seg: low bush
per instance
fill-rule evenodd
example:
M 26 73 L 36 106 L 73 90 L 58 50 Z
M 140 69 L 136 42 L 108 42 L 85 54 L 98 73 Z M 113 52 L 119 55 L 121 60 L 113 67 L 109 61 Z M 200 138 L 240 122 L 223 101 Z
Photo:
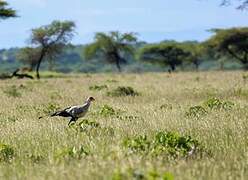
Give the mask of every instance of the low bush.
M 84 121 L 80 122 L 78 126 L 79 126 L 81 132 L 84 131 L 86 131 L 91 130 L 91 129 L 100 127 L 100 124 L 94 121 L 85 119 L 86 120 L 82 120 Z
M 136 91 L 131 87 L 128 87 L 120 86 L 115 89 L 106 93 L 108 94 L 106 95 L 111 96 L 118 96 L 116 97 L 121 96 L 137 96 L 141 94 Z
M 130 153 L 139 153 L 147 155 L 152 155 L 157 156 L 164 155 L 172 157 L 186 157 L 188 156 L 202 151 L 203 149 L 199 142 L 195 139 L 194 139 L 190 136 L 180 136 L 178 133 L 174 132 L 157 132 L 153 137 L 149 138 L 146 135 L 138 136 L 130 138 L 126 138 L 123 142 L 124 147 L 128 149 Z
M 60 150 L 55 154 L 55 158 L 58 160 L 63 159 L 69 159 L 67 160 L 74 159 L 81 159 L 83 157 L 88 156 L 90 152 L 89 151 L 89 150 L 85 148 L 85 147 L 81 145 L 82 146 L 76 147 L 71 147 L 65 148 L 61 150 Z
M 231 110 L 236 105 L 233 102 L 229 101 L 223 101 L 217 98 L 211 98 L 207 100 L 201 105 L 190 107 L 188 111 L 187 111 L 185 115 L 188 117 L 194 117 L 198 118 L 205 115 L 214 110 Z
M 192 106 L 194 107 L 190 107 L 188 111 L 186 112 L 186 116 L 189 117 L 195 117 L 199 118 L 200 116 L 205 115 L 208 113 L 206 109 L 204 107 L 200 106 Z
M 14 150 L 11 146 L 4 144 L 0 144 L 0 162 L 7 162 L 11 160 L 14 156 Z
M 235 104 L 233 102 L 229 101 L 221 101 L 220 99 L 216 98 L 212 98 L 208 99 L 208 100 L 204 102 L 204 106 L 205 106 L 211 110 L 219 110 L 223 109 L 224 110 L 228 110 L 232 109 Z
M 105 106 L 102 106 L 99 112 L 100 115 L 106 117 L 116 115 L 117 113 L 114 109 L 113 107 L 112 109 L 112 107 L 108 105 L 103 105 Z

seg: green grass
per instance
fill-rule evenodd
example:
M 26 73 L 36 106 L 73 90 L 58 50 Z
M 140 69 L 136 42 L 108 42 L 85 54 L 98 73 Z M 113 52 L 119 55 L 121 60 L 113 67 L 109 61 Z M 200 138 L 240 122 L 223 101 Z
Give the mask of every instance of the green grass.
M 174 179 L 179 180 L 218 179 L 248 179 L 248 120 L 248 104 L 246 94 L 248 90 L 248 84 L 243 78 L 244 72 L 217 72 L 173 73 L 169 75 L 164 73 L 130 74 L 99 74 L 67 76 L 66 78 L 48 78 L 39 80 L 18 80 L 14 79 L 0 81 L 0 179 L 49 179 L 53 180 L 82 179 Z M 66 119 L 57 117 L 51 118 L 45 116 L 54 111 L 71 105 L 84 103 L 87 96 L 92 96 L 96 99 L 93 103 L 86 117 L 69 127 Z M 115 90 L 119 87 L 130 87 L 139 93 L 139 96 L 108 96 L 107 91 Z M 101 91 L 90 91 L 89 88 L 96 85 L 105 85 L 109 88 Z M 196 152 L 189 153 L 195 148 Z M 39 120 L 40 116 L 46 117 Z
M 40 74 L 41 78 L 68 78 L 72 76 L 75 76 L 75 74 L 66 74 L 59 72 L 45 71 L 41 71 Z M 27 73 L 33 76 L 34 77 L 36 77 L 36 72 L 30 72 L 32 73 Z

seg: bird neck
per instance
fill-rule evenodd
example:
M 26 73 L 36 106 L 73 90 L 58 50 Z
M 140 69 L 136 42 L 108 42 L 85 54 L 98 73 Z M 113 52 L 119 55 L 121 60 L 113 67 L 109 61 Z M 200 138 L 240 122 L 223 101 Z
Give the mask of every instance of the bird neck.
M 84 103 L 91 104 L 91 101 L 90 100 L 86 100 L 86 102 Z

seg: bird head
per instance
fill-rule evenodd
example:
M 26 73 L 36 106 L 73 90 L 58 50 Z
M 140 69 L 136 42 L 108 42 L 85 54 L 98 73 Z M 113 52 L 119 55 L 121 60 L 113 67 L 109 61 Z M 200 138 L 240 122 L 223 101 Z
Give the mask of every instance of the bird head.
M 91 102 L 96 100 L 92 97 L 88 97 L 87 102 Z

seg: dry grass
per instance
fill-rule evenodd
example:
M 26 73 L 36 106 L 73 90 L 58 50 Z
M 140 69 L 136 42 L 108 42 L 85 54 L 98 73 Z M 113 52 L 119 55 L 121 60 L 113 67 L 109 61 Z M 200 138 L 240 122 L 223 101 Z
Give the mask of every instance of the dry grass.
M 187 180 L 198 179 L 247 179 L 248 175 L 248 110 L 248 85 L 243 78 L 244 72 L 200 72 L 196 73 L 160 74 L 155 73 L 141 75 L 131 74 L 115 74 L 81 75 L 77 77 L 45 79 L 39 81 L 25 80 L 12 80 L 0 81 L 0 143 L 10 145 L 14 150 L 14 157 L 7 162 L 0 162 L 0 179 L 105 179 L 133 178 L 136 172 L 151 178 L 153 173 L 162 174 L 169 172 L 177 179 Z M 150 135 L 159 130 L 176 131 L 183 135 L 190 135 L 198 140 L 211 154 L 191 158 L 183 158 L 169 159 L 163 156 L 154 157 L 137 154 L 127 155 L 126 150 L 122 145 L 123 138 L 143 134 Z M 65 107 L 69 105 L 82 103 L 88 95 L 94 96 L 96 100 L 86 118 L 99 123 L 101 128 L 91 128 L 84 132 L 79 132 L 74 127 L 68 128 L 66 119 L 60 118 L 50 118 L 38 119 L 38 117 L 56 109 Z M 197 118 L 184 116 L 189 108 L 196 105 L 200 105 L 211 97 L 232 101 L 235 105 L 231 110 L 213 110 Z M 119 86 L 129 86 L 141 94 L 140 96 L 124 97 L 111 97 L 106 95 L 108 90 L 114 89 Z M 103 116 L 98 113 L 102 105 L 108 105 L 117 111 L 118 115 Z M 95 85 L 107 85 L 108 89 L 90 92 L 89 87 Z M 76 157 L 68 155 L 64 157 L 63 152 L 75 146 Z M 81 146 L 90 154 L 81 153 L 80 158 L 76 156 Z M 17 92 L 18 96 L 12 95 Z

